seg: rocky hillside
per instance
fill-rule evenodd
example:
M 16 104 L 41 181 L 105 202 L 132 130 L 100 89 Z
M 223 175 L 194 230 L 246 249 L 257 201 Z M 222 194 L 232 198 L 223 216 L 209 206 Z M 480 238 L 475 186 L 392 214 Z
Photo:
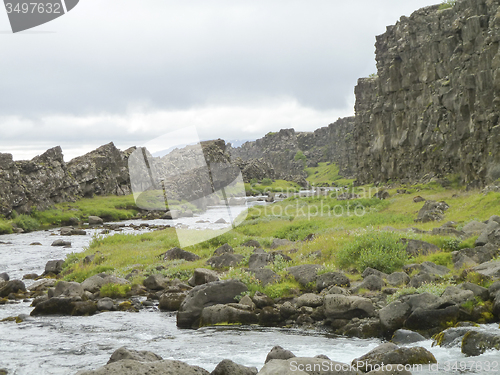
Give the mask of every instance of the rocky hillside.
M 460 0 L 450 9 L 439 10 L 439 5 L 424 8 L 415 12 L 409 17 L 402 17 L 396 25 L 388 27 L 386 32 L 376 38 L 377 77 L 360 79 L 356 88 L 356 124 L 354 134 L 357 159 L 357 178 L 360 183 L 394 180 L 417 180 L 425 176 L 459 174 L 464 181 L 475 186 L 494 181 L 500 177 L 500 125 L 499 121 L 500 105 L 500 9 L 498 0 Z
M 320 128 L 313 132 L 297 132 L 293 129 L 283 129 L 276 133 L 269 133 L 264 137 L 255 141 L 247 142 L 238 148 L 232 148 L 230 152 L 232 157 L 242 168 L 244 177 L 247 182 L 252 178 L 260 179 L 267 177 L 294 181 L 304 185 L 307 175 L 303 168 L 307 166 L 316 166 L 320 162 L 334 162 L 338 164 L 341 175 L 349 177 L 355 174 L 356 157 L 354 153 L 356 149 L 353 142 L 354 122 L 354 117 L 340 119 L 326 127 Z
M 80 197 L 90 197 L 94 195 L 121 195 L 130 194 L 130 183 L 127 166 L 127 158 L 130 151 L 122 152 L 115 147 L 113 143 L 109 143 L 83 156 L 74 159 L 68 163 L 64 163 L 62 149 L 58 147 L 50 149 L 43 154 L 34 158 L 30 161 L 14 161 L 11 154 L 0 154 L 0 215 L 8 217 L 14 209 L 17 213 L 28 213 L 34 207 L 40 210 L 45 209 L 56 203 L 70 201 Z

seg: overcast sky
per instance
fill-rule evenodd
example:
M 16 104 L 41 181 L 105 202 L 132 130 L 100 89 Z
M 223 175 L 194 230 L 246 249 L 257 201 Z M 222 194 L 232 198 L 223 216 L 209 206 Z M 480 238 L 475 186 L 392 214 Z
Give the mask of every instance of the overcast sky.
M 396 23 L 401 15 L 409 15 L 418 8 L 434 4 L 440 0 L 358 0 L 348 1 L 326 0 L 195 0 L 185 1 L 155 0 L 82 0 L 69 14 L 27 32 L 12 34 L 6 12 L 0 9 L 0 152 L 12 153 L 15 159 L 31 158 L 51 147 L 61 145 L 67 160 L 112 141 L 121 149 L 143 144 L 156 137 L 189 125 L 196 125 L 201 139 L 223 138 L 227 140 L 260 138 L 268 132 L 291 127 L 301 131 L 311 131 L 354 113 L 354 89 L 357 79 L 376 72 L 374 56 L 375 36 L 384 32 L 386 26 Z

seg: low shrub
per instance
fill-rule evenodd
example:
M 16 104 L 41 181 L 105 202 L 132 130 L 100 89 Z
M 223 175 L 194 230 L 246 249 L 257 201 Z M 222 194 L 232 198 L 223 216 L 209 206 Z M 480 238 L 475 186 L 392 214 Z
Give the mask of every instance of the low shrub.
M 124 285 L 118 284 L 109 283 L 102 286 L 100 290 L 100 297 L 105 297 L 116 298 L 125 297 L 127 293 L 131 290 L 131 286 L 127 284 Z
M 391 273 L 399 269 L 408 262 L 409 258 L 406 252 L 404 244 L 400 242 L 400 236 L 394 233 L 388 232 L 369 232 L 355 237 L 354 240 L 346 244 L 337 254 L 336 258 L 338 266 L 343 269 L 347 269 L 353 267 L 361 272 L 368 267 L 370 267 L 386 273 Z
M 30 232 L 38 230 L 40 227 L 40 223 L 34 218 L 30 216 L 22 214 L 17 217 L 13 220 L 13 222 L 17 227 L 22 229 L 26 232 Z

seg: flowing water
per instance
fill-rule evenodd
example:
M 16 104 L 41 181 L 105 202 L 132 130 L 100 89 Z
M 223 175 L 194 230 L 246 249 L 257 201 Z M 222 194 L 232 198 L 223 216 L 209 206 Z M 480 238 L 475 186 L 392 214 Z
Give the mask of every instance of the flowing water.
M 107 312 L 88 317 L 50 316 L 30 318 L 21 323 L 7 322 L 0 323 L 0 368 L 7 369 L 9 374 L 74 374 L 80 370 L 97 368 L 105 365 L 113 351 L 122 346 L 138 350 L 149 350 L 160 355 L 165 359 L 177 359 L 212 371 L 221 360 L 227 358 L 247 366 L 262 367 L 267 354 L 273 346 L 279 345 L 293 352 L 298 356 L 312 356 L 323 354 L 336 361 L 347 363 L 371 350 L 382 342 L 378 339 L 365 340 L 341 337 L 325 332 L 310 330 L 245 327 L 214 327 L 195 330 L 181 330 L 176 327 L 175 314 L 162 312 L 155 308 L 149 308 L 137 313 Z M 7 272 L 12 279 L 20 279 L 26 273 L 43 273 L 46 261 L 53 259 L 62 259 L 68 253 L 81 251 L 89 242 L 94 230 L 88 230 L 88 236 L 71 236 L 72 248 L 50 247 L 54 240 L 67 237 L 59 237 L 57 229 L 23 234 L 0 236 L 0 241 L 8 244 L 0 244 L 0 272 Z M 449 371 L 445 371 L 446 361 L 464 361 L 482 364 L 483 369 L 486 362 L 500 361 L 499 351 L 488 352 L 478 357 L 465 358 L 458 347 L 449 349 L 431 346 L 431 339 L 414 344 L 427 348 L 437 357 L 440 368 L 439 373 L 458 373 L 450 366 Z M 197 227 L 196 221 L 205 220 L 201 229 L 221 227 L 212 223 L 218 219 L 223 209 L 219 207 L 209 210 L 198 217 L 184 219 L 186 226 Z M 14 304 L 0 305 L 0 319 L 31 313 L 30 302 L 20 302 Z M 423 374 L 437 374 L 436 370 L 424 366 Z M 499 329 L 497 324 L 485 326 L 485 329 Z M 139 233 L 129 228 L 124 228 L 125 233 Z M 500 373 L 499 367 L 487 373 Z M 34 242 L 40 242 L 42 246 L 30 246 Z M 480 375 L 487 371 L 474 371 Z M 134 221 L 138 225 L 144 221 Z M 28 286 L 31 281 L 25 280 Z

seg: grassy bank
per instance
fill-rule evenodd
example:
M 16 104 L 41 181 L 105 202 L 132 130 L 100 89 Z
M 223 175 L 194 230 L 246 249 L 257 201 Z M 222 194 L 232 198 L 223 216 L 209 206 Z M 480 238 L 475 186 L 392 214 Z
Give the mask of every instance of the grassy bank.
M 205 264 L 216 248 L 228 242 L 244 258 L 238 267 L 222 272 L 222 278 L 237 278 L 246 283 L 251 292 L 262 291 L 272 297 L 287 296 L 308 289 L 286 275 L 285 267 L 313 263 L 323 265 L 325 271 L 342 269 L 350 272 L 352 280 L 360 279 L 359 273 L 369 266 L 387 272 L 400 271 L 403 265 L 414 262 L 430 261 L 451 267 L 451 251 L 473 246 L 476 237 L 461 240 L 452 236 L 436 236 L 400 230 L 408 228 L 416 228 L 427 231 L 443 223 L 415 223 L 414 219 L 424 203 L 413 203 L 413 196 L 419 195 L 432 200 L 444 200 L 451 206 L 445 214 L 445 221 L 454 221 L 458 229 L 472 220 L 484 221 L 498 212 L 500 205 L 500 193 L 483 194 L 477 191 L 467 192 L 462 189 L 447 189 L 435 184 L 410 187 L 397 187 L 406 189 L 411 194 L 398 194 L 396 188 L 388 190 L 390 196 L 386 201 L 368 197 L 369 186 L 359 188 L 357 192 L 362 197 L 348 201 L 338 201 L 335 196 L 304 198 L 292 198 L 268 206 L 251 208 L 244 223 L 230 231 L 210 240 L 185 249 L 202 257 L 197 262 L 175 261 L 162 261 L 160 255 L 178 244 L 175 230 L 171 229 L 135 236 L 118 234 L 105 238 L 95 238 L 84 253 L 71 255 L 66 262 L 65 279 L 80 281 L 94 274 L 107 271 L 123 277 L 134 270 L 134 282 L 139 283 L 150 274 L 159 273 L 186 281 L 197 267 L 211 268 Z M 295 242 L 278 250 L 291 257 L 291 261 L 287 262 L 278 257 L 274 264 L 267 266 L 283 277 L 282 281 L 264 287 L 250 274 L 245 271 L 253 248 L 241 246 L 248 240 L 255 239 L 265 248 L 269 247 L 274 238 L 288 239 Z M 400 238 L 418 239 L 437 245 L 442 251 L 431 255 L 409 258 L 402 249 Z M 97 260 L 90 264 L 83 264 L 82 260 L 86 255 L 98 253 Z M 313 240 L 303 241 L 310 233 L 315 235 Z M 200 236 L 199 231 L 190 231 L 191 235 Z M 454 275 L 459 275 L 462 270 L 456 270 Z

